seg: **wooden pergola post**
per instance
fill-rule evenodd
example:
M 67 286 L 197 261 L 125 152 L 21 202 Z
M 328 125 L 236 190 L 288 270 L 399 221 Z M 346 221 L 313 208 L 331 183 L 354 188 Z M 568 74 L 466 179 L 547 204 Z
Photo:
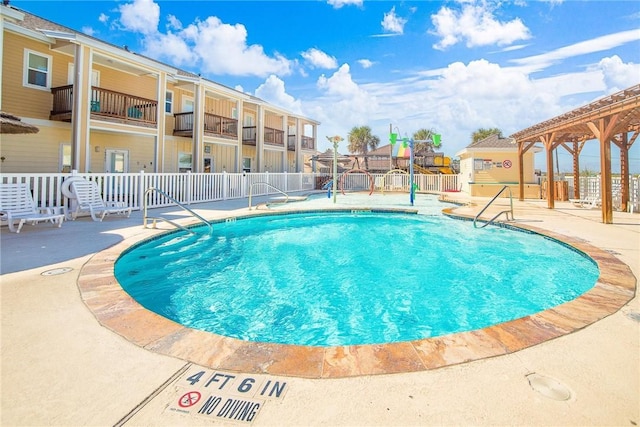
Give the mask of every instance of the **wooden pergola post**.
M 547 204 L 549 209 L 554 209 L 555 194 L 554 183 L 553 158 L 554 145 L 553 142 L 555 138 L 555 132 L 551 132 L 553 133 L 542 135 L 540 136 L 540 140 L 543 144 L 545 148 L 546 153 L 547 169 Z
M 617 123 L 618 114 L 614 114 L 609 118 L 603 118 L 587 123 L 589 127 L 600 142 L 601 178 L 600 182 L 602 211 L 602 223 L 609 224 L 613 223 L 612 185 L 611 174 L 611 140 L 614 134 L 614 130 Z
M 619 147 L 620 151 L 621 181 L 621 211 L 627 211 L 628 207 L 630 191 L 630 183 L 629 178 L 630 174 L 629 159 L 629 150 L 635 141 L 639 133 L 635 130 L 630 139 L 628 132 L 623 132 L 620 134 L 620 138 L 614 138 L 612 141 Z
M 523 142 L 518 143 L 518 165 L 519 171 L 518 169 L 519 175 L 519 200 L 524 202 L 524 162 L 523 158 L 525 153 L 531 148 L 535 145 L 535 141 L 527 143 Z M 524 149 L 523 147 L 526 143 L 526 147 Z

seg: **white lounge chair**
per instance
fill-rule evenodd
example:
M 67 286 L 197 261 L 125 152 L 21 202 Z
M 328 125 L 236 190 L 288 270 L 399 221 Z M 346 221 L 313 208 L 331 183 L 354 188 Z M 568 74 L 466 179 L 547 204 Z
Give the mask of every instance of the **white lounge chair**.
M 6 220 L 10 231 L 19 233 L 25 223 L 35 224 L 44 221 L 49 221 L 60 228 L 65 217 L 64 208 L 37 208 L 27 183 L 13 183 L 11 184 L 0 184 L 0 219 Z M 15 222 L 18 223 L 16 228 Z
M 597 208 L 600 202 L 599 199 L 595 198 L 588 198 L 586 199 L 570 199 L 570 202 L 574 204 L 574 206 L 591 209 L 596 208 Z
M 79 212 L 84 211 L 88 211 L 94 221 L 102 221 L 107 214 L 116 214 L 125 215 L 129 217 L 132 209 L 123 202 L 105 202 L 101 196 L 99 188 L 95 182 L 82 179 L 72 181 L 70 185 L 70 190 L 77 200 L 77 205 L 72 214 L 72 219 L 75 220 Z

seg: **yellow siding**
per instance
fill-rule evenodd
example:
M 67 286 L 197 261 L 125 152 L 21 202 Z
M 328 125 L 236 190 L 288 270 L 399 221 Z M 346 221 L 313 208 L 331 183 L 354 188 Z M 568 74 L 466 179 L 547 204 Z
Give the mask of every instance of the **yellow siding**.
M 153 172 L 154 168 L 153 164 L 154 158 L 154 138 L 135 135 L 120 134 L 116 139 L 113 134 L 109 133 L 93 131 L 90 137 L 90 166 L 89 170 L 93 172 L 105 172 L 105 163 L 107 150 L 123 150 L 128 151 L 129 160 L 128 169 L 129 172 L 138 172 L 142 170 L 149 172 Z
M 283 171 L 283 162 L 282 160 L 283 156 L 283 152 L 271 151 L 266 150 L 264 154 L 264 165 L 266 171 L 273 172 L 278 172 Z
M 488 152 L 474 155 L 476 159 L 484 159 L 485 163 L 491 165 L 489 169 L 479 170 L 475 170 L 473 181 L 477 183 L 505 183 L 518 182 L 519 178 L 518 163 L 517 152 Z M 508 168 L 504 166 L 508 161 L 512 166 Z
M 270 114 L 265 114 L 265 126 L 273 129 L 277 129 L 282 130 L 283 125 L 283 121 L 281 116 L 278 116 Z
M 218 145 L 212 145 L 212 154 L 211 154 L 214 159 L 214 168 L 213 172 L 219 173 L 224 171 L 229 172 L 238 172 L 236 169 L 236 162 L 235 147 L 226 146 Z M 206 153 L 205 156 L 209 156 Z
M 58 127 L 40 127 L 40 132 L 36 134 L 20 134 L 16 135 L 8 134 L 2 134 L 2 142 L 0 146 L 0 156 L 6 159 L 0 163 L 0 168 L 3 173 L 51 173 L 60 172 L 61 143 L 71 143 L 71 136 L 70 127 L 66 126 Z
M 192 153 L 192 144 L 190 138 L 173 137 L 175 138 L 168 138 L 165 142 L 165 159 L 164 172 L 171 173 L 178 172 L 178 153 L 185 152 Z
M 205 107 L 204 112 L 227 118 L 232 118 L 232 111 L 236 104 L 235 102 L 231 102 L 227 100 L 221 100 L 208 97 L 205 101 Z
M 286 170 L 289 172 L 296 172 L 295 161 L 295 152 L 289 151 L 287 153 L 287 160 L 288 164 Z
M 50 89 L 39 89 L 23 86 L 25 48 L 42 54 L 51 56 L 53 74 L 52 79 L 52 87 L 66 85 L 67 68 L 71 57 L 50 50 L 46 44 L 5 31 L 4 36 L 2 71 L 2 109 L 22 117 L 27 117 L 41 119 L 48 119 L 51 111 L 53 98 Z
M 152 100 L 157 100 L 157 79 L 152 76 L 138 76 L 102 66 L 94 63 L 93 69 L 99 71 L 100 75 L 100 79 L 99 84 L 100 88 L 136 96 Z M 164 110 L 164 106 L 162 106 L 162 111 Z

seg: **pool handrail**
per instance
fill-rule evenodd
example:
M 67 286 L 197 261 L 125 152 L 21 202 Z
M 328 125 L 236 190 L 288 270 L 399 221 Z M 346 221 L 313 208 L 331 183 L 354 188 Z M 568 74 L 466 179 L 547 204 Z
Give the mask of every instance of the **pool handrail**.
M 153 220 L 153 228 L 156 228 L 157 221 L 160 220 L 167 222 L 183 230 L 192 234 L 196 234 L 192 230 L 164 217 L 159 216 L 155 217 L 151 217 L 147 215 L 148 208 L 147 197 L 149 193 L 156 192 L 173 202 L 207 225 L 211 233 L 213 230 L 212 224 L 201 216 L 172 197 L 160 189 L 153 187 L 149 187 L 145 192 L 143 200 L 143 227 L 147 229 L 147 222 L 149 219 Z
M 278 188 L 267 182 L 259 181 L 260 182 L 255 182 L 251 184 L 249 192 L 248 201 L 248 209 L 251 210 L 252 206 L 252 191 L 254 186 L 257 185 L 265 185 L 275 190 L 279 193 L 286 197 L 283 203 L 287 203 L 289 199 L 289 195 L 283 191 Z
M 477 224 L 477 220 L 492 203 L 506 190 L 508 190 L 510 202 L 510 209 L 501 211 L 497 213 L 494 217 L 485 222 L 479 228 L 483 228 L 495 221 L 501 214 L 506 214 L 507 221 L 509 221 L 509 215 L 511 215 L 511 220 L 514 220 L 513 205 L 513 201 L 511 189 L 508 185 L 505 185 L 484 207 L 474 218 L 473 222 L 474 228 L 478 228 Z

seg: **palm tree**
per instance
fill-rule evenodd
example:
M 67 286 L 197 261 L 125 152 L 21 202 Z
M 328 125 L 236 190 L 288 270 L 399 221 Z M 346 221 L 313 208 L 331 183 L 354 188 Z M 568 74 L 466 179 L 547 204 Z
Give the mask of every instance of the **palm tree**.
M 359 127 L 355 126 L 351 130 L 348 135 L 348 140 L 349 142 L 348 149 L 351 153 L 362 154 L 364 155 L 365 169 L 368 169 L 368 159 L 367 154 L 369 150 L 375 150 L 380 143 L 380 138 L 372 134 L 371 128 L 368 126 L 363 126 Z
M 414 141 L 427 141 L 432 139 L 434 134 L 436 134 L 436 130 L 430 130 L 422 128 L 415 132 L 414 131 L 413 137 Z M 433 151 L 433 142 L 415 142 L 414 145 L 415 153 L 428 152 Z
M 489 129 L 479 128 L 479 129 L 472 133 L 472 143 L 475 143 L 488 137 L 494 134 L 497 134 L 499 138 L 502 138 L 502 132 L 501 130 L 497 128 L 493 128 Z

